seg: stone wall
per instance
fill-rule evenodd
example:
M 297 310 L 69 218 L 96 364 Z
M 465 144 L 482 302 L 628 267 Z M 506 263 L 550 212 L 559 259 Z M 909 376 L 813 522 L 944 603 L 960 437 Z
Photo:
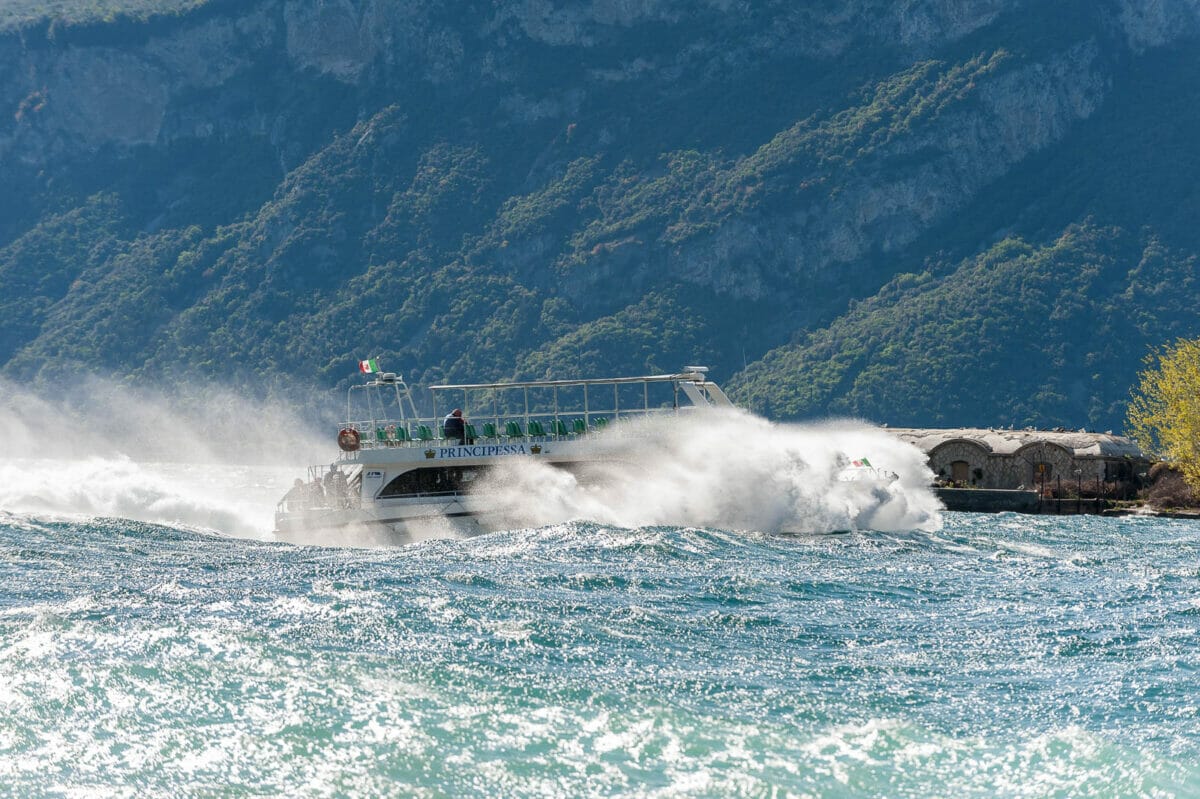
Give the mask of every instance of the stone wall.
M 1034 489 L 1042 484 L 1043 478 L 1048 487 L 1056 487 L 1060 480 L 1064 486 L 1075 486 L 1080 480 L 1086 485 L 1113 482 L 1118 472 L 1124 471 L 1127 480 L 1135 480 L 1137 463 L 1127 458 L 1076 454 L 1070 449 L 1049 441 L 1033 441 L 1012 452 L 995 453 L 981 443 L 964 438 L 948 440 L 928 450 L 929 466 L 940 482 L 985 489 Z M 962 467 L 955 473 L 955 462 L 966 464 L 966 478 L 962 479 Z M 1038 471 L 1038 464 L 1044 464 L 1045 472 Z

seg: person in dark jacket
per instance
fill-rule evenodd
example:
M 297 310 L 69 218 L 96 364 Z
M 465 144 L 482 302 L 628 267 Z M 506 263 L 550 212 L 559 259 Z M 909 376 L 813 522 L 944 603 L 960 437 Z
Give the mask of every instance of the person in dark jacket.
M 461 409 L 456 408 L 449 414 L 445 417 L 443 425 L 445 437 L 448 439 L 457 439 L 460 444 L 466 444 L 466 422 L 463 417 Z
M 297 512 L 309 506 L 309 499 L 307 487 L 302 479 L 296 478 L 292 487 L 286 494 L 284 498 L 287 512 Z

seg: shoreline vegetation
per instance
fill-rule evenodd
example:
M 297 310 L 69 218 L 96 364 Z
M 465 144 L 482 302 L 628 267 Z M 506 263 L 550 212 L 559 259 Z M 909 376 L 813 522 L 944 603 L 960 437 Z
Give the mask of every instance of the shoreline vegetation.
M 1148 475 L 1149 485 L 1139 493 L 1139 501 L 1144 503 L 1144 507 L 1161 515 L 1174 514 L 1200 517 L 1200 494 L 1188 484 L 1182 471 L 1171 464 L 1159 462 L 1152 467 Z
M 1087 514 L 1112 515 L 1144 515 L 1171 518 L 1200 519 L 1200 494 L 1189 485 L 1182 471 L 1172 464 L 1160 461 L 1153 464 L 1140 485 L 1132 490 L 1114 483 L 1090 483 L 1056 482 L 1041 489 L 997 489 L 981 488 L 971 484 L 937 480 L 933 487 L 949 510 L 980 511 L 1013 511 L 1038 515 L 1064 515 Z M 972 497 L 991 494 L 996 501 L 986 502 Z

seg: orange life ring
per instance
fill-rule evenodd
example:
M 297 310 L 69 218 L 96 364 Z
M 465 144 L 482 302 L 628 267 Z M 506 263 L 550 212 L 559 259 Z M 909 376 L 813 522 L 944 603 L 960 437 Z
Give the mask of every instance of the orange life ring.
M 360 447 L 360 435 L 357 430 L 350 428 L 346 428 L 339 431 L 338 437 L 337 441 L 340 449 L 347 452 L 357 451 Z

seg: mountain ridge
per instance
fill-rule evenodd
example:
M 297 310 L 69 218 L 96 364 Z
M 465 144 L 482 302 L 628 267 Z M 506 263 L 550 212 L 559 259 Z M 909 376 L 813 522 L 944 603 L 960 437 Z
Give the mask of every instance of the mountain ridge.
M 179 3 L 146 23 L 128 15 L 110 32 L 101 19 L 73 25 L 35 19 L 0 41 L 0 75 L 21 76 L 0 92 L 13 121 L 0 124 L 0 176 L 11 189 L 0 200 L 0 280 L 8 311 L 0 322 L 0 372 L 16 380 L 44 381 L 46 365 L 91 353 L 83 367 L 151 381 L 200 376 L 250 384 L 268 371 L 273 386 L 341 387 L 358 357 L 378 354 L 417 382 L 672 369 L 703 356 L 743 402 L 784 419 L 849 412 L 899 424 L 860 392 L 803 403 L 769 386 L 769 363 L 801 387 L 797 364 L 820 371 L 818 341 L 840 330 L 891 326 L 885 301 L 913 303 L 894 288 L 901 275 L 928 273 L 966 298 L 952 276 L 977 271 L 1012 230 L 1030 252 L 1012 254 L 1027 270 L 1052 269 L 1055 243 L 1081 235 L 1089 258 L 1135 257 L 1130 241 L 1169 240 L 1170 279 L 1184 273 L 1197 244 L 1165 197 L 1190 208 L 1191 158 L 1153 165 L 1141 207 L 1089 172 L 1128 182 L 1132 166 L 1092 161 L 1138 131 L 1120 109 L 1133 108 L 1156 120 L 1174 153 L 1198 120 L 1186 109 L 1200 2 L 1065 3 L 1054 8 L 1013 0 L 905 3 L 728 4 L 519 2 L 428 7 L 367 2 L 285 4 L 262 0 L 240 6 Z M 1067 383 L 1104 393 L 1098 401 L 1025 403 L 999 395 L 988 410 L 966 404 L 960 381 L 989 379 L 966 339 L 943 360 L 963 365 L 892 403 L 905 423 L 959 423 L 1021 407 L 1017 424 L 1119 425 L 1123 394 L 1153 337 L 1196 330 L 1196 314 L 1144 292 L 1128 313 L 1163 317 L 1098 366 L 1102 379 L 1073 375 Z M 1057 382 L 1049 367 L 1033 362 L 1015 393 Z M 1143 71 L 1165 85 L 1155 107 L 1135 94 Z M 858 376 L 864 387 L 887 371 L 866 359 Z M 1068 165 L 1042 164 L 1048 153 L 1078 146 Z M 981 295 L 1007 321 L 1023 312 Z M 1111 279 L 1125 282 L 1137 263 L 1120 262 Z M 1085 308 L 1102 288 L 1084 280 Z M 929 359 L 907 347 L 912 370 Z

